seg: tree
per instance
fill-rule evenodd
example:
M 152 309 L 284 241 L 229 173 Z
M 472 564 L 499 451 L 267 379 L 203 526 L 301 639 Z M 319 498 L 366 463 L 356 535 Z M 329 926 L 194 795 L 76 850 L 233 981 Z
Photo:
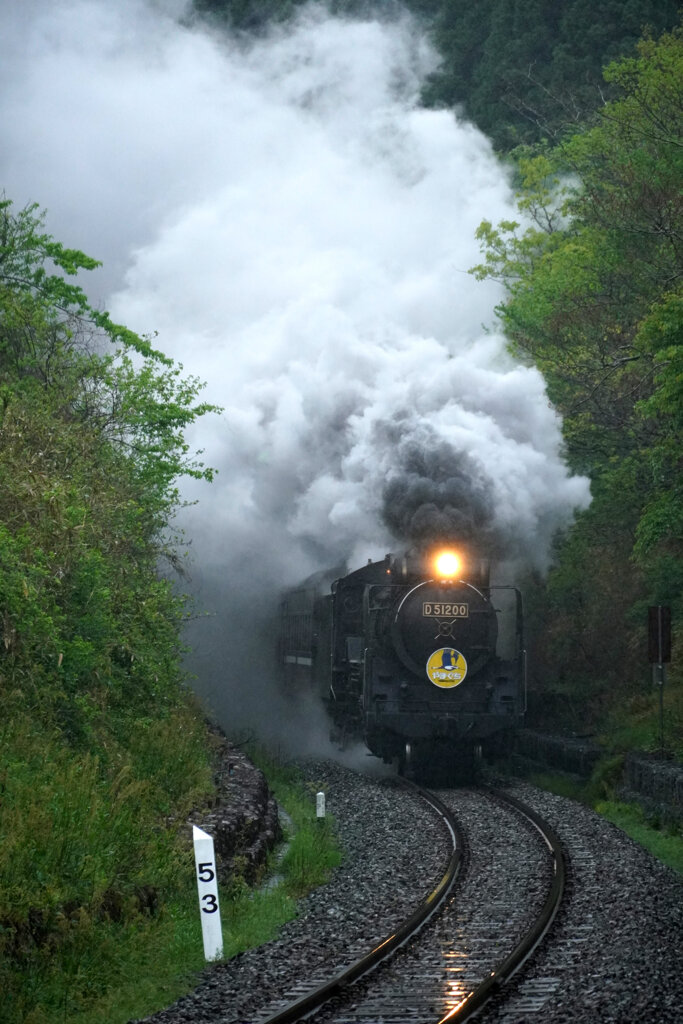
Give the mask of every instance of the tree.
M 54 712 L 70 734 L 79 735 L 85 727 L 88 704 L 96 704 L 105 686 L 110 696 L 134 690 L 141 703 L 156 689 L 154 661 L 166 665 L 166 678 L 180 679 L 178 660 L 182 602 L 156 573 L 160 555 L 178 561 L 168 527 L 178 503 L 177 478 L 183 474 L 211 479 L 212 473 L 189 449 L 182 432 L 195 419 L 214 408 L 195 399 L 202 387 L 142 338 L 91 307 L 81 287 L 68 279 L 98 264 L 77 250 L 67 249 L 43 232 L 43 221 L 35 206 L 14 214 L 8 200 L 0 204 L 0 564 L 0 614 L 4 622 L 5 650 L 1 681 L 11 693 L 10 679 L 36 704 L 42 702 L 47 718 Z
M 675 26 L 679 19 L 677 0 L 609 0 L 598 7 L 583 0 L 573 0 L 560 4 L 550 0 L 490 0 L 474 5 L 458 0 L 442 0 L 432 22 L 432 34 L 444 61 L 430 81 L 424 94 L 428 103 L 439 106 L 459 106 L 504 150 L 545 139 L 556 140 L 566 129 L 578 126 L 613 93 L 611 84 L 600 80 L 602 65 L 633 50 L 646 25 L 655 34 Z
M 679 28 L 657 40 L 641 41 L 637 55 L 608 66 L 604 77 L 620 91 L 618 97 L 603 106 L 592 123 L 556 147 L 520 157 L 520 220 L 479 227 L 485 261 L 472 271 L 477 277 L 496 276 L 507 284 L 508 296 L 498 311 L 515 353 L 539 366 L 546 378 L 550 397 L 562 413 L 569 462 L 593 479 L 593 503 L 559 549 L 559 563 L 547 586 L 556 617 L 551 636 L 556 654 L 577 635 L 586 646 L 583 670 L 602 680 L 606 693 L 636 685 L 639 671 L 634 654 L 641 636 L 643 607 L 649 601 L 673 602 L 681 615 L 680 585 L 683 580 L 683 517 L 681 513 L 681 432 L 682 218 L 683 142 L 680 131 L 683 102 L 683 34 Z M 601 624 L 590 639 L 584 615 L 590 607 L 589 622 Z
M 210 479 L 212 474 L 187 447 L 183 428 L 213 408 L 197 400 L 201 385 L 137 335 L 91 307 L 73 276 L 97 263 L 45 234 L 36 206 L 14 213 L 8 201 L 0 203 L 0 791 L 0 984 L 7 1021 L 46 1019 L 56 1005 L 60 1019 L 118 982 L 125 971 L 125 938 L 156 927 L 143 913 L 138 895 L 144 889 L 159 906 L 182 889 L 180 859 L 169 814 L 181 819 L 211 791 L 210 740 L 186 688 L 181 660 L 185 600 L 159 572 L 159 558 L 179 559 L 170 523 L 179 502 L 176 478 L 185 473 Z M 118 936 L 112 943 L 112 919 Z

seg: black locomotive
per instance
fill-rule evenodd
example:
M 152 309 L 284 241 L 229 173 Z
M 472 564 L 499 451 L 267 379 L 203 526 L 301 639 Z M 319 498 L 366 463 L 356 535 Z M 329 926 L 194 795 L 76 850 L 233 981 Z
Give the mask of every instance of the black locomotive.
M 288 690 L 316 690 L 327 705 L 336 737 L 343 742 L 354 736 L 363 739 L 371 752 L 389 762 L 395 759 L 400 768 L 450 761 L 468 766 L 483 747 L 496 745 L 518 725 L 524 713 L 525 669 L 521 595 L 514 587 L 490 586 L 488 563 L 479 560 L 464 568 L 458 554 L 443 551 L 436 555 L 389 556 L 346 575 L 334 570 L 316 574 L 285 595 L 281 605 L 280 658 Z

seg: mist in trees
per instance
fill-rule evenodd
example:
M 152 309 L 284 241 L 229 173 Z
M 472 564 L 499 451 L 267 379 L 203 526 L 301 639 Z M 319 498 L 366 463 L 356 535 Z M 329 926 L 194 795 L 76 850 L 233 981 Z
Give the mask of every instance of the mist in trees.
M 637 56 L 614 62 L 604 75 L 617 94 L 590 123 L 557 146 L 520 159 L 519 222 L 483 223 L 478 232 L 486 260 L 472 272 L 505 280 L 509 295 L 498 312 L 515 352 L 543 370 L 551 399 L 563 415 L 568 459 L 573 468 L 591 474 L 593 502 L 556 546 L 556 568 L 538 589 L 537 670 L 573 709 L 574 721 L 586 720 L 585 698 L 592 704 L 595 722 L 606 708 L 636 709 L 647 692 L 647 663 L 644 654 L 647 604 L 671 604 L 677 623 L 683 613 L 683 485 L 681 481 L 683 394 L 681 387 L 681 183 L 683 170 L 680 130 L 683 101 L 683 37 L 678 29 L 658 39 L 640 42 Z M 672 682 L 681 684 L 680 638 L 672 666 Z M 673 709 L 673 744 L 680 744 L 680 724 Z
M 483 0 L 473 3 L 466 0 L 378 0 L 313 0 L 312 7 L 327 7 L 333 14 L 391 19 L 407 8 L 419 19 L 442 57 L 442 63 L 425 84 L 423 100 L 428 106 L 458 108 L 475 122 L 502 151 L 543 138 L 556 138 L 569 126 L 577 126 L 616 92 L 602 77 L 602 68 L 611 61 L 633 51 L 645 30 L 655 37 L 679 23 L 679 0 L 609 0 L 597 5 L 587 0 Z M 193 10 L 243 33 L 265 33 L 293 16 L 311 0 L 194 0 Z

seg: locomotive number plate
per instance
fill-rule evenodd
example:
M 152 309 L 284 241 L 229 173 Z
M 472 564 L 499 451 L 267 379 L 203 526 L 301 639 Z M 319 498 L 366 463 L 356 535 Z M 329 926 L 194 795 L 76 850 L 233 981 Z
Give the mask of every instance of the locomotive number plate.
M 423 602 L 423 616 L 443 618 L 464 618 L 468 617 L 469 611 L 469 607 L 467 603 L 445 603 Z

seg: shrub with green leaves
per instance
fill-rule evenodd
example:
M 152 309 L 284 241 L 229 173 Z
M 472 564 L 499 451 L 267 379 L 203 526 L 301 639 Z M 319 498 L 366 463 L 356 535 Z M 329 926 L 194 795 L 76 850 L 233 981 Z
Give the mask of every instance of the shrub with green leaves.
M 680 112 L 683 101 L 683 30 L 679 27 L 657 39 L 643 39 L 635 56 L 616 61 L 604 70 L 613 98 L 556 147 L 518 153 L 520 220 L 479 226 L 484 262 L 472 271 L 478 277 L 499 277 L 508 292 L 498 311 L 515 355 L 538 366 L 547 381 L 549 398 L 563 415 L 567 457 L 571 468 L 591 477 L 593 501 L 555 548 L 555 565 L 547 581 L 532 581 L 528 588 L 532 594 L 536 708 L 564 707 L 566 714 L 542 724 L 578 730 L 603 728 L 651 688 L 646 639 L 647 605 L 671 605 L 674 629 L 666 744 L 671 753 L 681 750 L 680 695 L 683 678 L 683 491 L 681 481 L 683 435 L 682 340 L 683 334 L 683 264 L 681 238 L 683 159 Z M 647 729 L 646 750 L 658 747 L 655 729 Z
M 212 474 L 186 446 L 184 428 L 213 407 L 197 400 L 202 386 L 140 337 L 91 307 L 73 276 L 98 264 L 78 251 L 67 249 L 46 234 L 35 206 L 15 213 L 7 200 L 0 203 L 0 973 L 4 1018 L 10 1022 L 70 1019 L 121 981 L 132 936 L 169 927 L 168 908 L 190 898 L 186 879 L 193 877 L 188 843 L 179 844 L 176 826 L 212 792 L 211 745 L 203 719 L 186 689 L 180 662 L 185 602 L 160 568 L 179 563 L 178 545 L 169 526 L 180 501 L 176 481 L 184 474 L 210 479 Z

